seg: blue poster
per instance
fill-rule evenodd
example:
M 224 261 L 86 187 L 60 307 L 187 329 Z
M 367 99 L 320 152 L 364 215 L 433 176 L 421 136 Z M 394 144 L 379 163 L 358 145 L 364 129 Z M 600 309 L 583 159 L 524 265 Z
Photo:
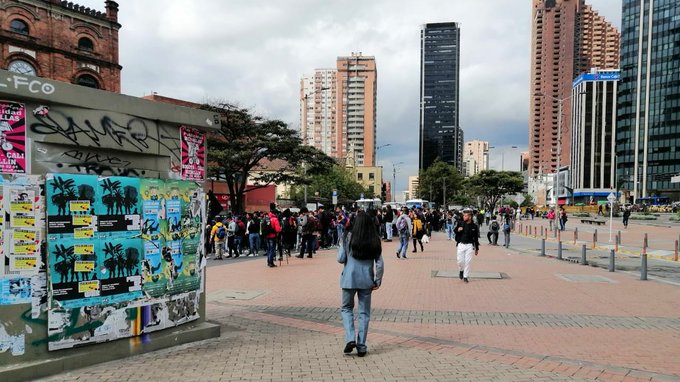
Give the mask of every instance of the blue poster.
M 0 305 L 5 305 L 31 303 L 31 277 L 21 276 L 6 276 L 0 279 Z
M 142 202 L 140 194 L 140 182 L 139 178 L 122 177 L 105 177 L 98 179 L 97 193 L 96 198 L 98 202 L 95 209 L 97 217 L 98 232 L 105 233 L 109 237 L 132 237 L 138 235 L 141 228 L 140 219 Z
M 47 233 L 50 238 L 78 238 L 85 239 L 94 237 L 96 219 L 95 217 L 96 203 L 97 177 L 93 175 L 46 174 L 46 195 L 47 217 L 48 224 Z

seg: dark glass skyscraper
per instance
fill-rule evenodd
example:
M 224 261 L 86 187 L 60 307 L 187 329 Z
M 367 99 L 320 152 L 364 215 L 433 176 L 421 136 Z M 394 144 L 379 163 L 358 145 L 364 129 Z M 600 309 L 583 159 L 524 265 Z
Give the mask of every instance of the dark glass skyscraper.
M 671 177 L 680 173 L 680 47 L 678 43 L 680 36 L 680 3 L 676 0 L 623 0 L 621 47 L 621 79 L 619 89 L 616 143 L 618 187 L 636 198 L 652 196 L 658 194 L 680 197 L 680 183 L 671 183 Z
M 421 29 L 420 137 L 419 154 L 419 167 L 421 171 L 427 168 L 438 158 L 442 161 L 456 166 L 457 169 L 462 170 L 463 132 L 459 124 L 459 82 L 460 60 L 460 30 L 458 24 L 454 22 L 426 24 Z

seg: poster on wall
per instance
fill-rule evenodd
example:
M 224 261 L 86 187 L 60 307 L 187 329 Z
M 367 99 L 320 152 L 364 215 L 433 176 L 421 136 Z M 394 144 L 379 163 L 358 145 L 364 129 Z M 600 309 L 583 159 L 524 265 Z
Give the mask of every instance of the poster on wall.
M 95 213 L 97 217 L 98 232 L 105 233 L 110 237 L 117 236 L 124 236 L 126 237 L 138 235 L 141 228 L 140 222 L 141 208 L 142 205 L 140 195 L 140 179 L 127 177 L 106 177 L 98 179 Z
M 41 254 L 44 217 L 44 208 L 40 185 L 42 178 L 37 176 L 17 175 L 12 175 L 11 179 L 5 180 L 0 189 L 0 206 L 3 218 L 0 225 L 0 239 L 4 264 L 0 270 L 0 274 L 24 275 L 37 274 L 41 268 L 42 264 Z
M 0 101 L 0 173 L 9 174 L 22 174 L 27 172 L 26 147 L 25 105 L 7 101 Z
M 31 303 L 31 278 L 24 276 L 5 276 L 0 278 L 0 305 L 7 305 Z
M 131 239 L 110 238 L 105 240 L 91 239 L 86 240 L 72 239 L 64 239 L 48 242 L 50 271 L 52 288 L 52 298 L 58 301 L 62 307 L 75 308 L 89 305 L 113 303 L 128 301 L 142 297 L 141 270 L 141 238 Z
M 185 180 L 205 180 L 205 134 L 196 129 L 183 126 L 180 127 L 182 153 L 181 154 L 181 178 Z
M 46 174 L 47 234 L 50 239 L 68 238 L 85 239 L 94 238 L 96 230 L 96 192 L 98 185 L 98 180 L 96 176 L 86 175 L 60 174 Z

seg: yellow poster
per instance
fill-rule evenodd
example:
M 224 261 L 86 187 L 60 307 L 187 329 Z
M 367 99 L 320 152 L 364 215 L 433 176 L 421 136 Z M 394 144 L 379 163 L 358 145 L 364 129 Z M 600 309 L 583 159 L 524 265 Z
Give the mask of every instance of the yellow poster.
M 77 255 L 90 255 L 94 254 L 94 244 L 75 244 L 74 247 L 74 254 Z
M 93 238 L 94 236 L 94 229 L 92 228 L 87 227 L 83 228 L 75 228 L 74 231 L 74 238 L 79 239 L 86 239 Z
M 37 252 L 37 245 L 34 243 L 23 243 L 19 242 L 21 243 L 14 243 L 13 248 L 14 249 L 13 254 L 17 255 L 21 255 L 34 254 Z
M 72 224 L 75 226 L 88 226 L 92 224 L 93 218 L 91 215 L 76 215 L 72 216 Z
M 12 227 L 35 227 L 35 217 L 31 216 L 30 216 L 11 215 L 11 223 Z
M 93 261 L 76 261 L 75 264 L 75 272 L 90 272 L 94 270 L 95 266 L 95 262 Z
M 15 229 L 13 233 L 13 240 L 18 241 L 35 241 L 37 237 L 37 232 L 33 230 L 19 229 Z
M 69 207 L 71 212 L 88 212 L 90 209 L 90 201 L 81 201 L 75 200 L 77 201 L 70 201 L 69 203 Z
M 83 281 L 79 282 L 78 287 L 79 294 L 80 293 L 99 292 L 99 282 L 98 280 L 94 280 L 92 281 Z
M 33 212 L 34 207 L 33 203 L 29 202 L 11 202 L 10 205 L 10 212 L 15 213 L 28 213 Z
M 13 265 L 11 270 L 14 271 L 31 270 L 37 268 L 38 258 L 36 257 L 11 257 L 12 265 Z

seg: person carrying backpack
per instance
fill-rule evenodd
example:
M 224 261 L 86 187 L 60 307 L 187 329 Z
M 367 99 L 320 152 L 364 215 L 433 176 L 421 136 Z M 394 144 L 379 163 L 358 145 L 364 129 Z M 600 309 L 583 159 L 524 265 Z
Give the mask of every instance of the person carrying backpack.
M 260 224 L 261 224 L 258 213 L 255 213 L 250 216 L 246 229 L 248 233 L 249 251 L 248 256 L 258 256 L 260 247 Z
M 502 230 L 504 235 L 504 247 L 509 248 L 510 240 L 511 228 L 509 220 L 505 220 L 503 224 Z
M 222 222 L 218 221 L 213 227 L 210 234 L 211 239 L 214 243 L 215 251 L 215 260 L 222 260 L 225 248 L 225 241 L 227 233 L 225 225 Z
M 275 213 L 270 212 L 264 216 L 261 223 L 262 229 L 262 235 L 265 239 L 267 244 L 267 266 L 271 268 L 276 266 L 274 262 L 276 251 L 277 235 L 281 232 L 281 227 L 278 219 Z
M 397 230 L 399 234 L 400 241 L 400 245 L 396 253 L 396 257 L 407 259 L 406 252 L 407 254 L 408 245 L 412 230 L 413 229 L 411 220 L 408 215 L 408 211 L 409 211 L 407 207 L 403 207 L 401 213 L 396 221 Z
M 298 258 L 303 258 L 306 249 L 308 258 L 312 258 L 314 250 L 315 250 L 316 242 L 315 232 L 317 231 L 317 226 L 319 225 L 318 220 L 306 207 L 303 207 L 300 212 L 300 217 L 298 222 L 301 230 L 302 236 L 299 255 L 295 256 Z
M 497 246 L 498 237 L 499 237 L 500 228 L 501 228 L 499 223 L 497 220 L 496 215 L 492 216 L 489 225 L 489 232 L 487 233 L 487 237 L 489 244 L 496 246 Z
M 282 214 L 282 221 L 281 242 L 284 250 L 287 256 L 291 257 L 291 250 L 294 248 L 297 236 L 297 224 L 296 220 L 292 215 L 290 209 L 286 209 Z

